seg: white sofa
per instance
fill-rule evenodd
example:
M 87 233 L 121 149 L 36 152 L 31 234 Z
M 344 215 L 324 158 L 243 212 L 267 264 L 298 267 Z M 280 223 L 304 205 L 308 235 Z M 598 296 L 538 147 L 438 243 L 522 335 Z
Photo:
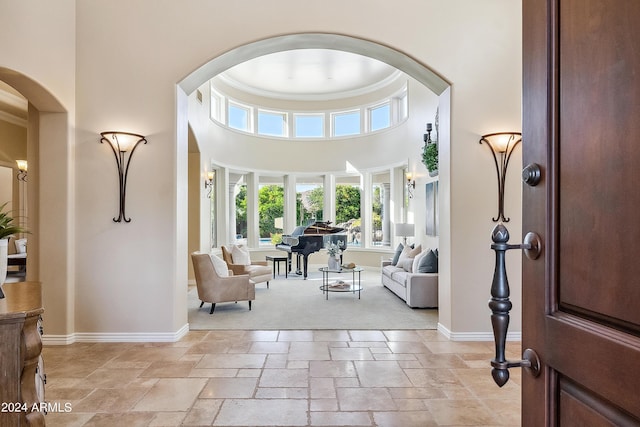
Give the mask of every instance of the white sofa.
M 401 265 L 392 265 L 392 260 L 382 260 L 381 273 L 382 284 L 406 302 L 406 304 L 413 308 L 434 308 L 438 307 L 438 273 L 427 273 L 413 272 L 406 262 Z

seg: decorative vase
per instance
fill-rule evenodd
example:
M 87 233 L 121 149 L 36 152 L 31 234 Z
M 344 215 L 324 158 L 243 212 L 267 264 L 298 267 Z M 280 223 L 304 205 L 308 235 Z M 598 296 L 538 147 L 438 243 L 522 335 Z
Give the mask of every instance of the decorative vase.
M 339 271 L 341 270 L 340 259 L 338 256 L 329 256 L 328 261 L 328 266 L 329 270 L 335 271 Z

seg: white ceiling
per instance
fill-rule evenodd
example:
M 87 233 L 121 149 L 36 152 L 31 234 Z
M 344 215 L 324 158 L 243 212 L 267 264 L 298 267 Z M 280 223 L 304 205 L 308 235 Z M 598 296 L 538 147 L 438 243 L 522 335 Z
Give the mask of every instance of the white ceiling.
M 254 94 L 278 98 L 297 99 L 314 97 L 331 98 L 351 96 L 370 91 L 387 84 L 402 73 L 395 68 L 377 60 L 360 55 L 341 51 L 325 49 L 298 49 L 265 55 L 232 67 L 219 76 L 223 81 L 235 87 Z

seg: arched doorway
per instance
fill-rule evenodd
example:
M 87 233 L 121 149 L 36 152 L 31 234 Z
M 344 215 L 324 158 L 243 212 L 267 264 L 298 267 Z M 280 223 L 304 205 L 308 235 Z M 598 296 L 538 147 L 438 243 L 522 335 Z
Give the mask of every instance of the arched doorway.
M 74 288 L 73 275 L 70 267 L 73 254 L 73 244 L 67 218 L 72 217 L 72 184 L 70 178 L 71 174 L 71 148 L 74 138 L 70 128 L 68 114 L 65 108 L 48 89 L 19 71 L 0 67 L 0 79 L 19 92 L 28 102 L 27 145 L 27 160 L 29 164 L 29 189 L 27 199 L 29 237 L 27 267 L 27 280 L 39 281 L 47 284 L 43 288 L 43 300 L 48 314 L 46 318 L 46 327 L 48 334 L 59 335 L 67 335 L 73 328 L 73 304 Z
M 450 83 L 427 66 L 398 50 L 371 41 L 343 35 L 320 33 L 304 33 L 269 38 L 237 47 L 213 59 L 193 72 L 178 83 L 177 97 L 178 107 L 177 133 L 179 147 L 187 147 L 188 123 L 187 118 L 182 116 L 180 112 L 186 111 L 187 101 L 187 96 L 193 92 L 201 85 L 213 77 L 238 64 L 267 54 L 296 49 L 330 49 L 353 53 L 369 57 L 386 63 L 409 75 L 437 95 L 440 101 L 439 118 L 442 126 L 449 126 L 450 120 Z M 448 199 L 449 179 L 447 167 L 445 174 L 441 174 L 440 179 L 445 184 L 440 186 L 440 196 Z M 442 146 L 449 147 L 449 132 L 445 132 L 439 142 Z M 441 233 L 447 233 L 446 227 L 441 227 Z M 185 254 L 178 254 L 178 259 L 183 258 Z

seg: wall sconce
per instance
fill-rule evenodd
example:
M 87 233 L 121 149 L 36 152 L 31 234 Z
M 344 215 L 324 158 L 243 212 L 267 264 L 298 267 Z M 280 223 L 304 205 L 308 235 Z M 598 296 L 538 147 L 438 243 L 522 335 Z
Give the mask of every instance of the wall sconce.
M 132 218 L 127 218 L 125 212 L 125 208 L 126 188 L 128 172 L 132 155 L 135 150 L 141 142 L 148 143 L 144 136 L 132 133 L 113 131 L 106 132 L 101 132 L 101 136 L 100 143 L 107 142 L 114 154 L 117 165 L 119 177 L 119 216 L 113 218 L 113 222 L 130 222 Z
M 211 198 L 213 187 L 213 181 L 215 176 L 215 172 L 213 171 L 209 171 L 205 180 L 205 189 L 207 189 L 207 198 Z
M 427 123 L 426 126 L 426 133 L 423 134 L 423 138 L 424 142 L 428 144 L 431 143 L 431 137 L 430 135 L 432 131 L 432 123 Z
M 505 217 L 504 212 L 504 197 L 506 173 L 509 161 L 512 153 L 515 148 L 522 140 L 521 133 L 515 132 L 502 132 L 483 135 L 478 143 L 482 144 L 484 142 L 488 145 L 492 153 L 494 159 L 498 181 L 498 216 L 491 220 L 495 222 L 501 221 L 508 222 L 510 219 Z
M 409 198 L 413 198 L 413 191 L 415 188 L 416 182 L 415 184 L 415 179 L 412 179 L 412 174 L 407 172 L 406 177 L 407 181 L 406 184 L 408 195 Z
M 414 224 L 404 223 L 396 223 L 395 226 L 395 232 L 396 236 L 400 236 L 403 237 L 404 244 L 406 247 L 407 241 L 407 237 L 413 237 L 415 234 L 415 226 Z
M 26 182 L 27 180 L 27 174 L 28 164 L 26 160 L 16 160 L 18 171 L 17 175 L 17 179 L 20 181 Z

